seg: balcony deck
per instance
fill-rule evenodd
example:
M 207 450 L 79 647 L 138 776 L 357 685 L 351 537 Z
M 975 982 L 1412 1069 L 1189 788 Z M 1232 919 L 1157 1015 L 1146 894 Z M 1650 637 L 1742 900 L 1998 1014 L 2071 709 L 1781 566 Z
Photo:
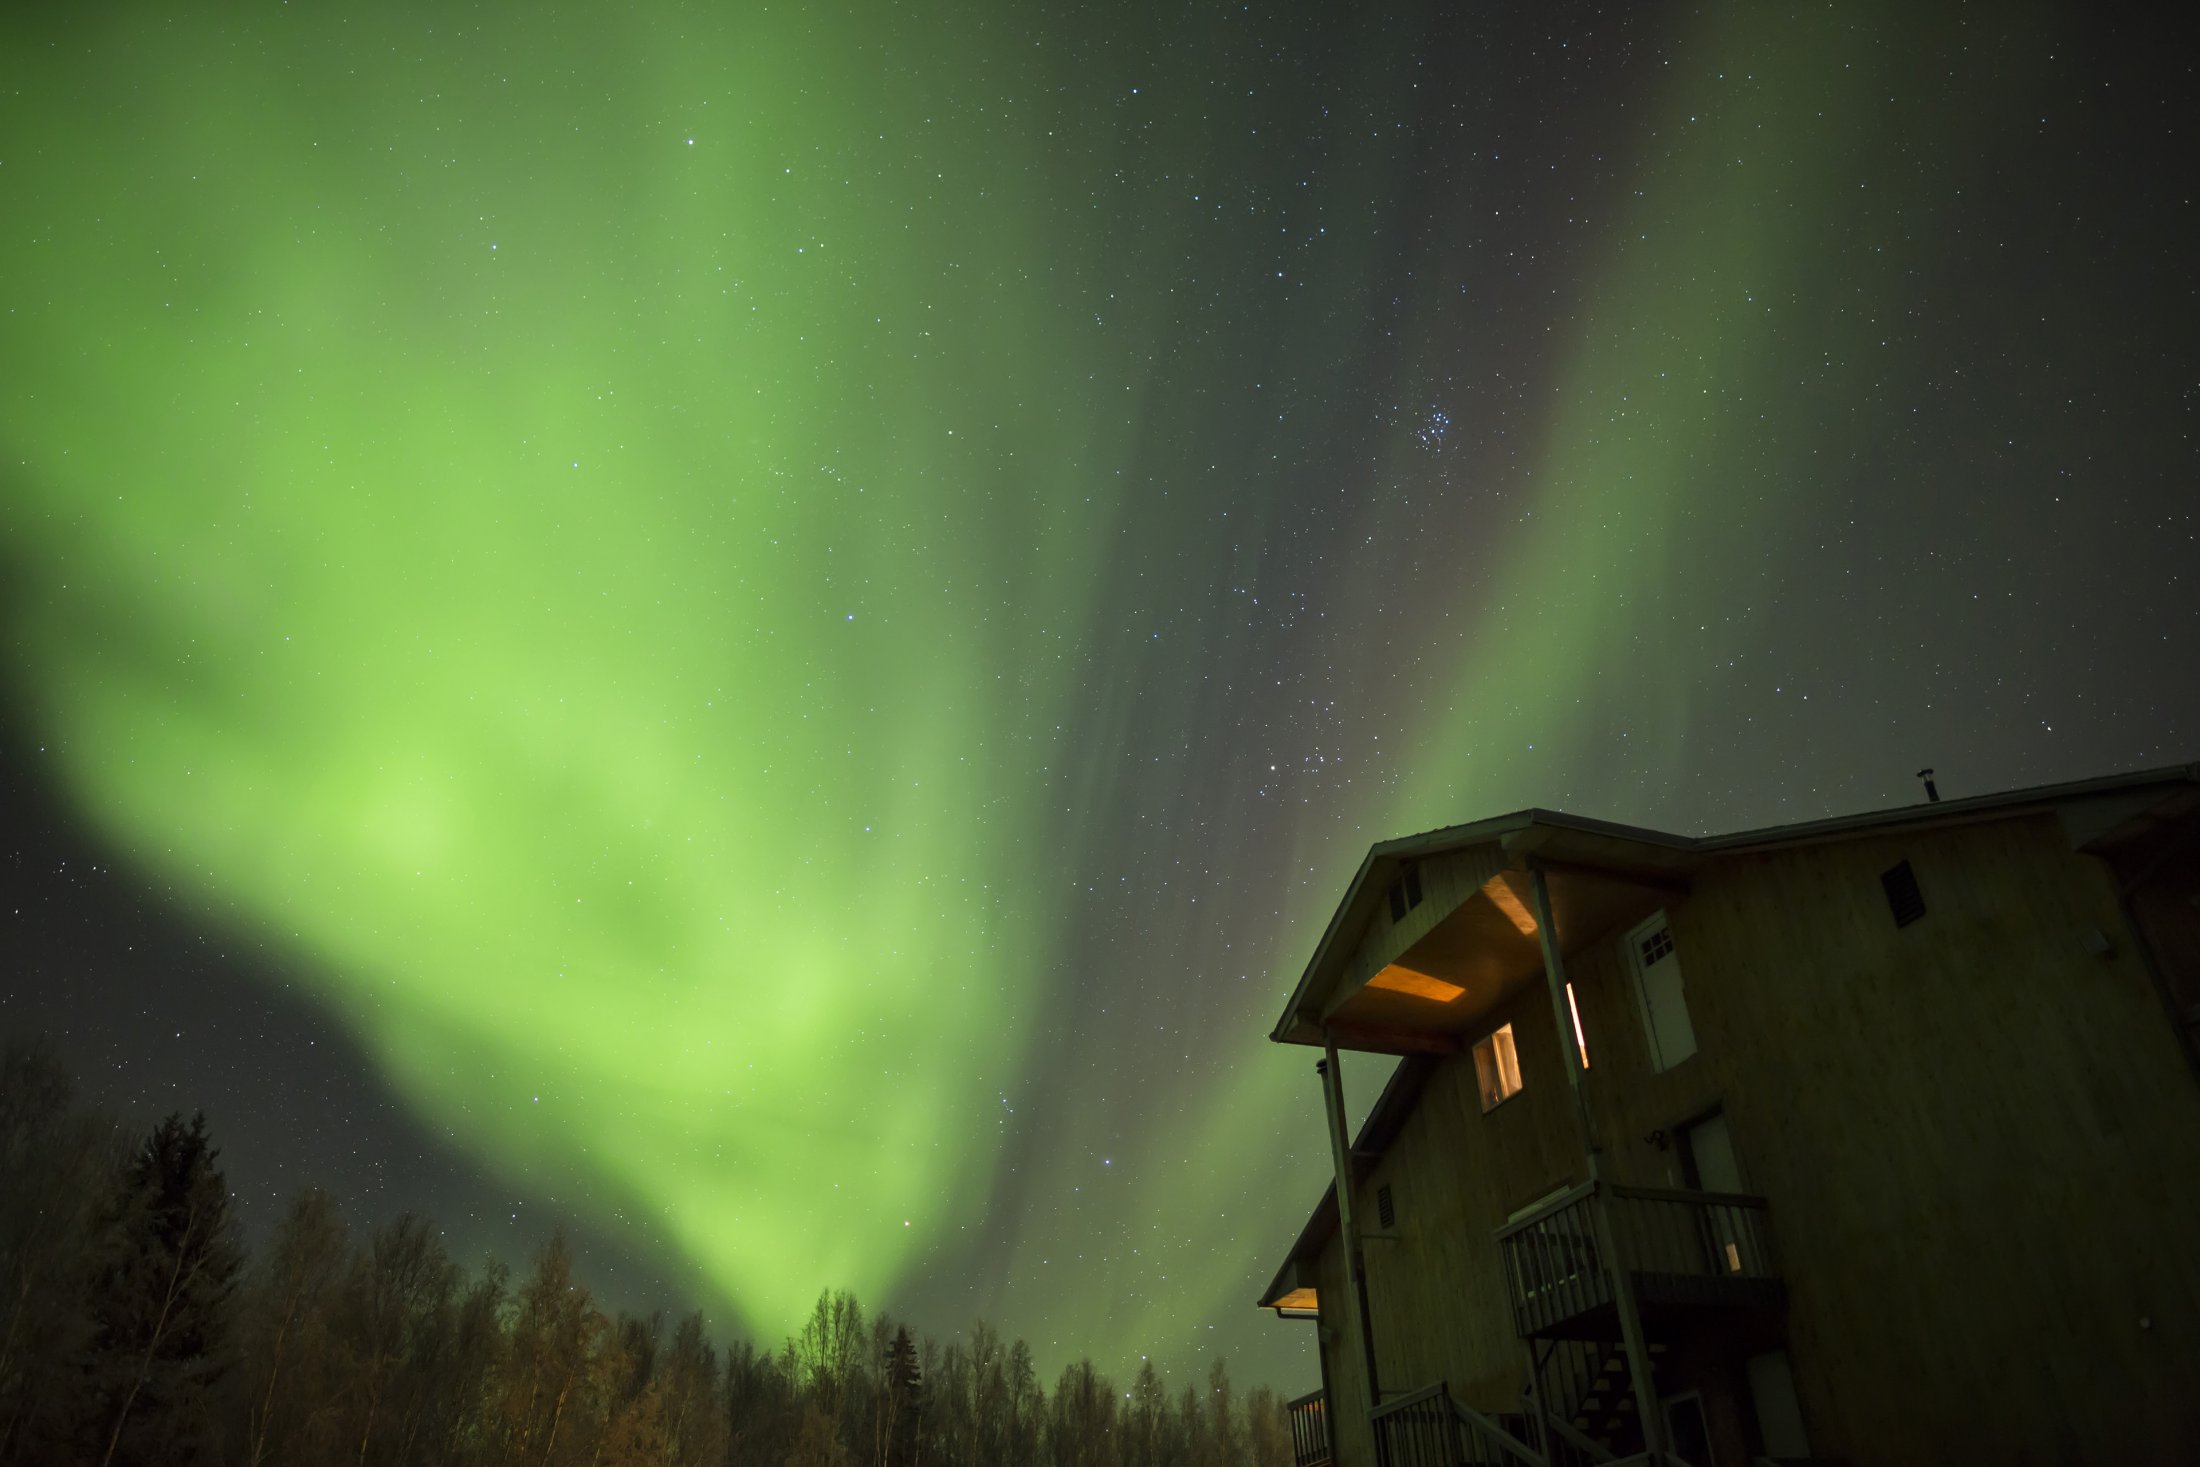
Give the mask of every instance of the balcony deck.
M 1293 1447 L 1294 1467 L 1325 1467 L 1332 1459 L 1331 1440 L 1327 1421 L 1325 1392 L 1316 1391 L 1286 1403 Z
M 1661 1337 L 1683 1332 L 1709 1311 L 1778 1309 L 1786 1293 L 1773 1265 L 1763 1197 L 1607 1185 L 1611 1224 L 1619 1252 L 1633 1281 L 1646 1331 Z M 1601 1265 L 1594 1211 L 1595 1189 L 1585 1184 L 1497 1232 L 1517 1332 L 1522 1338 L 1612 1340 L 1620 1337 L 1610 1271 Z

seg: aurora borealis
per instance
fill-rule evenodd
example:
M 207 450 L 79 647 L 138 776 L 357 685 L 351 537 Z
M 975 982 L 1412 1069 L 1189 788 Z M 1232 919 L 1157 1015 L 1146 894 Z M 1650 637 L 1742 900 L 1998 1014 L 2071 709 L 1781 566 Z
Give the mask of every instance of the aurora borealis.
M 11 833 L 18 906 L 0 1024 L 42 1022 L 101 1058 L 142 1008 L 202 1015 L 255 1070 L 129 1053 L 119 1094 L 214 1085 L 210 1111 L 294 1108 L 351 1062 L 392 1097 L 398 1120 L 500 1189 L 562 1212 L 770 1338 L 828 1284 L 954 1328 L 980 1311 L 1046 1349 L 1182 1359 L 1219 1346 L 1300 1388 L 1307 1342 L 1247 1307 L 1318 1190 L 1326 1160 L 1305 1057 L 1268 1049 L 1265 1027 L 1368 841 L 1532 803 L 1694 831 L 1906 801 L 1920 763 L 1966 792 L 2192 756 L 2200 625 L 2193 575 L 2192 87 L 2164 49 L 2053 7 L 1938 20 L 1916 11 L 1434 9 L 1380 16 L 1215 10 L 213 6 L 9 16 L 0 32 L 0 534 L 11 779 L 68 812 L 64 828 Z M 48 848 L 114 862 L 97 889 L 236 936 L 243 983 L 293 982 L 354 1062 L 258 1044 L 236 994 L 63 969 L 89 947 Z M 486 1240 L 408 1160 L 324 1163 Z

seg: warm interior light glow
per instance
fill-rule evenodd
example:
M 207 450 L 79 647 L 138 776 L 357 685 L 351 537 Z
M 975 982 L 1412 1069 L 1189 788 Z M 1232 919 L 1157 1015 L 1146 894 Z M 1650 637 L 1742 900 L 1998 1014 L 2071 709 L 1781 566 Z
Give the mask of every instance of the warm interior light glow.
M 1301 1287 L 1292 1290 L 1270 1301 L 1271 1307 L 1281 1311 L 1300 1311 L 1313 1312 L 1318 1310 L 1318 1291 L 1311 1287 Z
M 1507 873 L 1501 873 L 1491 878 L 1481 890 L 1523 936 L 1534 936 L 1539 929 L 1534 917 L 1507 880 Z
M 1465 993 L 1464 987 L 1394 964 L 1385 968 L 1369 980 L 1369 987 L 1401 993 L 1446 1004 Z
M 1569 981 L 1566 985 L 1566 994 L 1582 1068 L 1586 1070 L 1589 1066 L 1589 1058 L 1586 1046 L 1585 1035 L 1573 984 Z
M 1473 1049 L 1484 1112 L 1488 1111 L 1523 1088 L 1519 1069 L 1512 1025 L 1508 1023 L 1481 1040 Z

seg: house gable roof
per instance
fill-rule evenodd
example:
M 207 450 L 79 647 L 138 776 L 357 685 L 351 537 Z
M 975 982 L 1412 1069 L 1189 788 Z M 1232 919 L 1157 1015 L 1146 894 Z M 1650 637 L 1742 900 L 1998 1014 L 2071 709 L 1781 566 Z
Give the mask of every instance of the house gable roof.
M 1580 860 L 1614 864 L 1640 878 L 1648 867 L 1682 874 L 1707 860 L 1882 834 L 2050 813 L 2059 818 L 2075 849 L 2106 855 L 2159 840 L 2167 830 L 2200 820 L 2200 762 L 1708 837 L 1686 837 L 1535 809 L 1378 843 L 1365 856 L 1270 1037 L 1277 1042 L 1322 1042 L 1318 1023 L 1306 1038 L 1308 998 L 1321 995 L 1320 978 L 1335 974 L 1385 900 L 1385 891 L 1406 863 L 1490 845 L 1511 859 Z M 1352 1144 L 1355 1181 L 1379 1160 L 1416 1104 L 1438 1061 L 1417 1055 L 1398 1065 Z M 1339 1225 L 1334 1180 L 1310 1214 L 1261 1303 L 1265 1308 L 1297 1286 L 1311 1287 L 1311 1266 Z
M 1523 868 L 1531 856 L 1543 864 L 1605 874 L 1615 880 L 1684 885 L 1689 874 L 1710 859 L 1910 829 L 2001 819 L 2034 811 L 2057 813 L 2080 849 L 2102 850 L 2171 819 L 2200 811 L 2200 762 L 1707 837 L 1693 837 L 1535 808 L 1377 843 L 1365 855 L 1270 1034 L 1277 1043 L 1320 1044 L 1325 1026 L 1336 1022 L 1341 991 L 1364 985 L 1448 913 L 1433 905 L 1423 919 L 1396 921 L 1394 934 L 1376 924 L 1392 886 L 1407 870 L 1449 861 L 1463 882 Z

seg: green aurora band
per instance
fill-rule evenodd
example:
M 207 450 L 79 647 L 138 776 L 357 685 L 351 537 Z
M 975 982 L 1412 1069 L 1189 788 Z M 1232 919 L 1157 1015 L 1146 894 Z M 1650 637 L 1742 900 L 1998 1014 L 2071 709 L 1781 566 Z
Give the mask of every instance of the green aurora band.
M 423 1117 L 503 1174 L 610 1219 L 644 1216 L 757 1328 L 784 1330 L 825 1283 L 882 1300 L 979 1226 L 1002 1167 L 1001 1097 L 1022 1085 L 1063 943 L 1069 873 L 1104 842 L 1109 792 L 1079 700 L 1094 679 L 1131 677 L 1096 627 L 1150 418 L 1157 356 L 1191 379 L 1216 363 L 1124 249 L 1090 184 L 1155 157 L 1058 99 L 1077 63 L 997 18 L 839 17 L 790 9 L 641 23 L 574 6 L 478 25 L 444 13 L 138 12 L 10 32 L 5 59 L 0 427 L 12 682 L 80 808 L 140 866 L 289 949 Z M 1724 613 L 1691 564 L 1766 558 L 1771 507 L 1727 490 L 1776 362 L 1821 350 L 1827 303 L 1895 264 L 1839 268 L 1814 242 L 1869 154 L 1870 63 L 1829 19 L 1805 38 L 1743 14 L 1689 43 L 1633 166 L 1644 181 L 1587 292 L 1530 471 L 1533 509 L 1411 531 L 1502 543 L 1493 573 L 1460 581 L 1399 659 L 1434 675 L 1413 693 L 1369 672 L 1361 719 L 1400 734 L 1392 770 L 1293 824 L 1241 803 L 1213 841 L 1280 841 L 1281 921 L 1232 932 L 1171 912 L 1158 945 L 1188 975 L 1251 972 L 1256 982 L 1189 1010 L 1186 1077 L 1163 1112 L 1116 1094 L 1062 1117 L 1043 1182 L 1130 1134 L 1139 1172 L 1101 1202 L 1108 1232 L 1156 1273 L 1133 1288 L 1103 1266 L 1032 1294 L 1003 1323 L 1110 1360 L 1230 1309 L 1311 1196 L 1260 1194 L 1280 1147 L 1319 1157 L 1304 1065 L 1259 1051 L 1261 1032 L 1367 838 L 1527 802 L 1531 742 L 1589 760 L 1599 698 L 1645 709 L 1630 767 L 1656 769 L 1688 734 L 1689 700 L 1655 686 L 1677 654 L 1644 631 Z M 1385 621 L 1385 568 L 1344 555 L 1328 591 L 1336 637 Z M 1016 1278 L 1073 1255 L 1088 1225 L 1040 1208 L 1010 1224 Z M 1307 267 L 1316 304 L 1352 303 L 1380 262 L 1361 227 Z M 1260 141 L 1167 140 L 1213 172 L 1249 163 Z M 1374 456 L 1370 484 L 1424 472 L 1409 443 Z M 1332 177 L 1390 169 L 1372 143 L 1328 160 Z M 1056 136 L 1076 129 L 1083 161 L 1065 177 Z M 1191 83 L 1193 52 L 1147 84 Z

